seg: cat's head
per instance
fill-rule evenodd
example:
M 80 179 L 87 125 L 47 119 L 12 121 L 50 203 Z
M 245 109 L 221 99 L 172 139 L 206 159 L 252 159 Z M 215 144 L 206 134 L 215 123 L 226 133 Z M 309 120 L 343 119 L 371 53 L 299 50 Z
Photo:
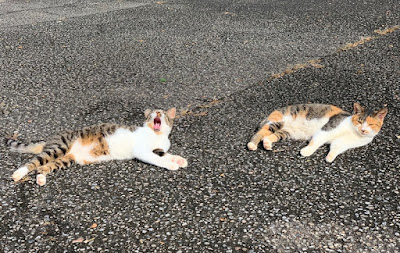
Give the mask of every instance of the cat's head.
M 383 121 L 388 111 L 386 107 L 378 111 L 374 111 L 366 109 L 357 103 L 354 103 L 354 109 L 353 114 L 351 119 L 356 131 L 362 136 L 368 137 L 372 137 L 376 135 L 380 130 L 383 124 Z
M 157 134 L 162 134 L 164 133 L 169 134 L 172 128 L 173 124 L 173 119 L 175 118 L 176 110 L 175 108 L 172 108 L 167 111 L 166 112 L 162 110 L 157 109 L 155 110 L 148 109 L 144 112 L 146 119 L 144 125 L 150 128 Z

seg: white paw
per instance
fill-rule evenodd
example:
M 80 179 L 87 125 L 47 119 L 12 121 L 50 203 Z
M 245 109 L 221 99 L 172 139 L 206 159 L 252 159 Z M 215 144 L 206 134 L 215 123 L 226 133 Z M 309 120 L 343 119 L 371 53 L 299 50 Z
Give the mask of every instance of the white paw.
M 29 169 L 25 166 L 18 168 L 13 174 L 12 177 L 15 182 L 20 180 L 21 179 L 26 175 L 29 173 Z
M 271 141 L 270 141 L 266 138 L 264 139 L 263 140 L 263 145 L 264 149 L 268 150 L 272 150 L 272 145 Z
M 183 168 L 187 167 L 188 163 L 186 159 L 182 157 L 178 156 L 173 156 L 171 160 L 173 162 L 177 164 L 178 164 L 178 166 Z
M 46 184 L 46 176 L 42 174 L 38 174 L 36 178 L 36 181 L 38 185 L 42 186 Z
M 302 148 L 300 152 L 301 155 L 305 157 L 307 157 L 313 154 L 314 153 L 313 149 L 307 146 L 303 148 Z
M 255 143 L 249 142 L 247 145 L 248 149 L 252 151 L 256 150 L 257 149 L 257 145 L 253 144 Z
M 330 154 L 329 152 L 326 158 L 326 161 L 329 163 L 331 163 L 335 160 L 336 156 L 337 155 L 335 155 L 330 152 Z
M 166 167 L 168 170 L 178 170 L 179 169 L 179 165 L 178 164 L 171 161 Z

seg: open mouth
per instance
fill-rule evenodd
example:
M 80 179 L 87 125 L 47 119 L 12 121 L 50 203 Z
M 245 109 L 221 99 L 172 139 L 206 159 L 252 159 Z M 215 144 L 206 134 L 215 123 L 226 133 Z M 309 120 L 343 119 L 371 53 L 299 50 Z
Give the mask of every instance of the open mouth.
M 159 117 L 155 117 L 157 118 L 154 118 L 154 122 L 153 129 L 155 131 L 160 131 L 161 125 L 161 119 Z

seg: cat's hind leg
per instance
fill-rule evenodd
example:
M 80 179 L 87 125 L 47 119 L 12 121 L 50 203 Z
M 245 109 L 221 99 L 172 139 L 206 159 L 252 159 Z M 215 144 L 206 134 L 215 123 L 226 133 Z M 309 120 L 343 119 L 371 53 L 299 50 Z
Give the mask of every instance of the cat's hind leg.
M 49 162 L 46 164 L 42 166 L 37 169 L 38 173 L 37 178 L 36 176 L 36 181 L 38 185 L 42 186 L 46 184 L 46 175 L 53 171 L 57 169 L 61 169 L 66 168 L 70 166 L 74 163 L 74 157 L 71 155 L 68 155 L 61 157 Z
M 14 173 L 12 175 L 13 180 L 16 182 L 20 180 L 30 172 L 29 168 L 27 168 L 29 167 L 25 165 L 21 167 L 14 171 Z
M 289 133 L 283 130 L 278 130 L 273 133 L 263 138 L 263 145 L 266 150 L 272 150 L 272 146 L 274 142 L 279 142 L 277 141 L 282 140 L 290 137 Z
M 277 131 L 282 127 L 283 114 L 281 111 L 275 110 L 268 116 L 266 120 L 264 120 L 261 124 L 261 128 L 252 137 L 250 141 L 247 145 L 248 149 L 254 151 L 252 150 L 256 150 L 260 141 L 265 139 L 272 134 Z M 271 149 L 268 144 L 266 149 Z M 265 148 L 265 143 L 264 146 Z
M 67 151 L 67 147 L 64 146 L 56 143 L 46 143 L 45 147 L 40 147 L 41 151 L 41 152 L 30 161 L 23 166 L 18 169 L 13 173 L 12 177 L 14 181 L 18 181 L 24 177 L 24 176 L 42 166 L 43 166 L 49 162 L 54 160 L 64 155 Z
M 29 173 L 35 170 L 39 167 L 42 166 L 52 159 L 47 153 L 43 152 L 41 153 L 35 157 L 30 161 L 23 166 L 17 169 L 12 175 L 13 180 L 16 182 L 20 180 Z
M 262 128 L 253 135 L 250 141 L 247 145 L 248 149 L 252 151 L 256 150 L 260 141 L 264 138 L 272 133 L 269 129 L 269 124 L 265 124 Z

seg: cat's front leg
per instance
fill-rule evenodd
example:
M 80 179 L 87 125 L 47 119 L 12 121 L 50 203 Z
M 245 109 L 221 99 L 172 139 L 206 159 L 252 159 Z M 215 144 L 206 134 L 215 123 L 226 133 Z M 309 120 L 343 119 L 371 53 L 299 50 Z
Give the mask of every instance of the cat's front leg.
M 135 153 L 134 156 L 138 159 L 146 163 L 147 163 L 170 170 L 176 170 L 180 167 L 177 163 L 173 162 L 170 158 L 169 160 L 167 155 L 160 156 L 152 152 L 138 152 L 140 153 Z
M 311 156 L 317 149 L 327 142 L 327 138 L 326 134 L 322 133 L 321 133 L 314 135 L 311 140 L 306 147 L 302 148 L 300 152 L 301 155 L 305 157 Z
M 339 154 L 343 153 L 352 147 L 350 147 L 346 145 L 346 142 L 342 141 L 339 139 L 337 139 L 332 142 L 330 146 L 330 150 L 327 156 L 326 155 L 326 160 L 328 163 L 332 163 Z
M 183 168 L 187 167 L 188 163 L 186 159 L 182 157 L 177 155 L 165 154 L 166 158 L 170 159 L 173 162 L 179 165 L 179 167 Z

